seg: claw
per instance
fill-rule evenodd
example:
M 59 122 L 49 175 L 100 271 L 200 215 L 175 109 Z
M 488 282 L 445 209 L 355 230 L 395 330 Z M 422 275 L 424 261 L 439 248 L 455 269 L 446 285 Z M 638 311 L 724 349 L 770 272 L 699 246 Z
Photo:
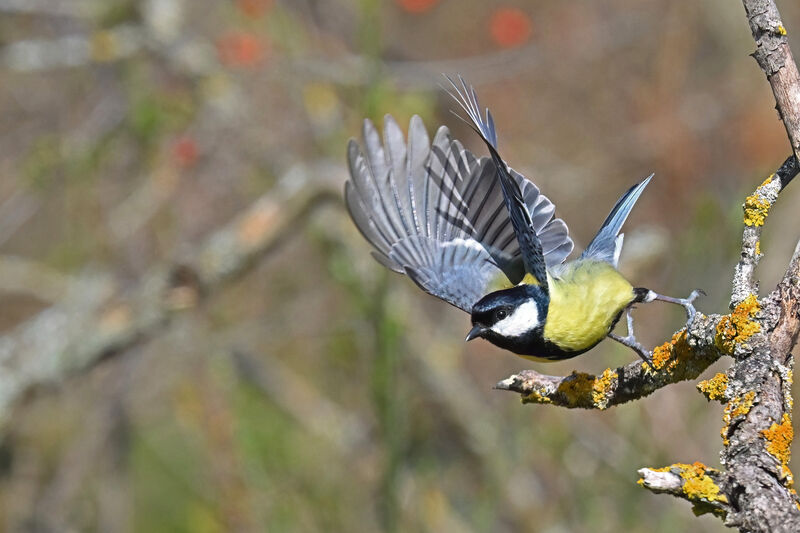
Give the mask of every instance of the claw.
M 702 289 L 694 289 L 689 296 L 689 297 L 683 300 L 682 304 L 685 308 L 687 312 L 687 319 L 686 330 L 690 329 L 691 326 L 697 313 L 693 303 L 698 297 L 707 295 Z

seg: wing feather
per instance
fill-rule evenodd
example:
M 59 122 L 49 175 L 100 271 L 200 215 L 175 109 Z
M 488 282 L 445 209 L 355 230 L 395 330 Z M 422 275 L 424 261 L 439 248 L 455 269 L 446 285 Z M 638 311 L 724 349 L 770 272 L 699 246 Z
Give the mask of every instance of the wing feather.
M 622 226 L 645 188 L 653 177 L 653 174 L 634 185 L 620 197 L 603 223 L 599 231 L 581 255 L 581 259 L 590 258 L 606 261 L 616 268 L 622 247 L 622 239 L 618 237 Z
M 452 139 L 446 126 L 439 127 L 431 142 L 420 117 L 411 117 L 407 142 L 394 119 L 387 115 L 383 130 L 383 143 L 373 123 L 366 120 L 364 126 L 364 152 L 354 140 L 347 146 L 351 178 L 345 185 L 345 199 L 348 210 L 357 227 L 374 248 L 373 255 L 380 263 L 394 271 L 406 274 L 424 290 L 468 312 L 476 301 L 499 285 L 508 285 L 519 282 L 524 274 L 519 247 L 496 174 L 495 162 L 490 158 L 477 158 L 458 141 Z M 521 197 L 532 214 L 531 222 L 540 235 L 548 265 L 562 262 L 573 246 L 565 224 L 554 216 L 555 207 L 535 186 L 520 174 L 509 169 L 509 174 L 521 192 Z
M 487 108 L 483 119 L 475 90 L 459 76 L 460 87 L 451 78 L 446 77 L 455 92 L 450 94 L 467 115 L 469 120 L 463 119 L 484 141 L 489 151 L 494 165 L 495 175 L 501 186 L 505 204 L 519 248 L 524 270 L 532 275 L 543 288 L 547 290 L 547 272 L 548 263 L 545 258 L 539 233 L 553 217 L 555 208 L 538 190 L 532 183 L 520 182 L 515 174 L 502 159 L 497 150 L 497 137 L 493 119 Z M 512 242 L 507 236 L 503 241 L 498 232 L 496 236 L 503 244 Z M 527 191 L 528 198 L 524 197 Z

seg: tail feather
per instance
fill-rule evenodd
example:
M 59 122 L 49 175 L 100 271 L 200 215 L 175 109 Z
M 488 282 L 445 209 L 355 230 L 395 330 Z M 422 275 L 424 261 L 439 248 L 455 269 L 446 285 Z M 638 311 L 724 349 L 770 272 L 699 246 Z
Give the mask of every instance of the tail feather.
M 639 183 L 631 187 L 617 202 L 601 226 L 597 234 L 581 255 L 581 259 L 591 258 L 605 261 L 616 267 L 621 250 L 622 240 L 618 235 L 623 225 L 639 197 L 652 178 L 652 174 Z

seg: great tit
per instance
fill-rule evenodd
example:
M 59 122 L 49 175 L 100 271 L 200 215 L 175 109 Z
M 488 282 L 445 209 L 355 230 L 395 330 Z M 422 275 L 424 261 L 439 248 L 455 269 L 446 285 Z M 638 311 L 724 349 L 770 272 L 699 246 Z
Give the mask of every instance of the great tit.
M 529 359 L 546 361 L 563 360 L 585 353 L 608 336 L 631 348 L 649 364 L 651 354 L 633 337 L 632 305 L 660 300 L 684 306 L 690 323 L 696 313 L 692 302 L 702 291 L 695 290 L 688 298 L 672 298 L 632 285 L 616 270 L 623 242 L 622 226 L 652 175 L 630 188 L 619 199 L 584 252 L 577 259 L 564 262 L 574 247 L 565 222 L 554 216 L 555 206 L 533 183 L 507 165 L 498 153 L 494 121 L 488 109 L 482 117 L 475 90 L 459 76 L 460 86 L 447 77 L 455 92 L 448 91 L 468 116 L 464 120 L 484 141 L 491 156 L 478 158 L 440 126 L 431 144 L 420 116 L 411 117 L 407 143 L 393 117 L 385 115 L 383 143 L 371 121 L 363 121 L 364 152 L 352 138 L 348 146 L 350 178 L 345 184 L 345 203 L 356 226 L 374 248 L 372 255 L 387 268 L 410 277 L 421 289 L 471 314 L 472 327 L 465 340 L 481 337 L 502 348 Z M 611 332 L 624 311 L 627 316 L 628 335 L 622 337 Z

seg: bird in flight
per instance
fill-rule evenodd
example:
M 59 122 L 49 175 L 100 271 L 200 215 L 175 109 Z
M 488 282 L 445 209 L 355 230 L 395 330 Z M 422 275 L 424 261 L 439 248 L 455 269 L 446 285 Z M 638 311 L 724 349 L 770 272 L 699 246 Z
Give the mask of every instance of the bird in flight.
M 407 143 L 392 116 L 385 116 L 383 142 L 371 121 L 363 121 L 364 150 L 352 139 L 348 146 L 350 178 L 345 184 L 345 203 L 356 226 L 374 248 L 372 255 L 387 268 L 410 277 L 421 289 L 471 314 L 472 327 L 465 340 L 481 338 L 520 356 L 539 361 L 563 360 L 582 354 L 609 337 L 629 347 L 651 366 L 651 353 L 635 339 L 630 311 L 634 304 L 659 300 L 684 306 L 690 324 L 696 312 L 692 302 L 703 292 L 695 289 L 688 298 L 672 298 L 642 287 L 634 287 L 616 270 L 624 239 L 621 228 L 652 175 L 633 186 L 620 197 L 588 246 L 577 259 L 566 261 L 574 246 L 564 221 L 555 217 L 555 206 L 532 182 L 506 164 L 499 154 L 494 119 L 487 108 L 482 116 L 475 90 L 459 76 L 458 83 L 447 77 L 453 91 L 448 91 L 468 117 L 460 117 L 485 141 L 490 157 L 477 157 L 451 136 L 447 127 L 440 126 L 431 143 L 421 118 L 411 118 Z M 622 314 L 626 313 L 627 336 L 619 336 L 612 331 Z

